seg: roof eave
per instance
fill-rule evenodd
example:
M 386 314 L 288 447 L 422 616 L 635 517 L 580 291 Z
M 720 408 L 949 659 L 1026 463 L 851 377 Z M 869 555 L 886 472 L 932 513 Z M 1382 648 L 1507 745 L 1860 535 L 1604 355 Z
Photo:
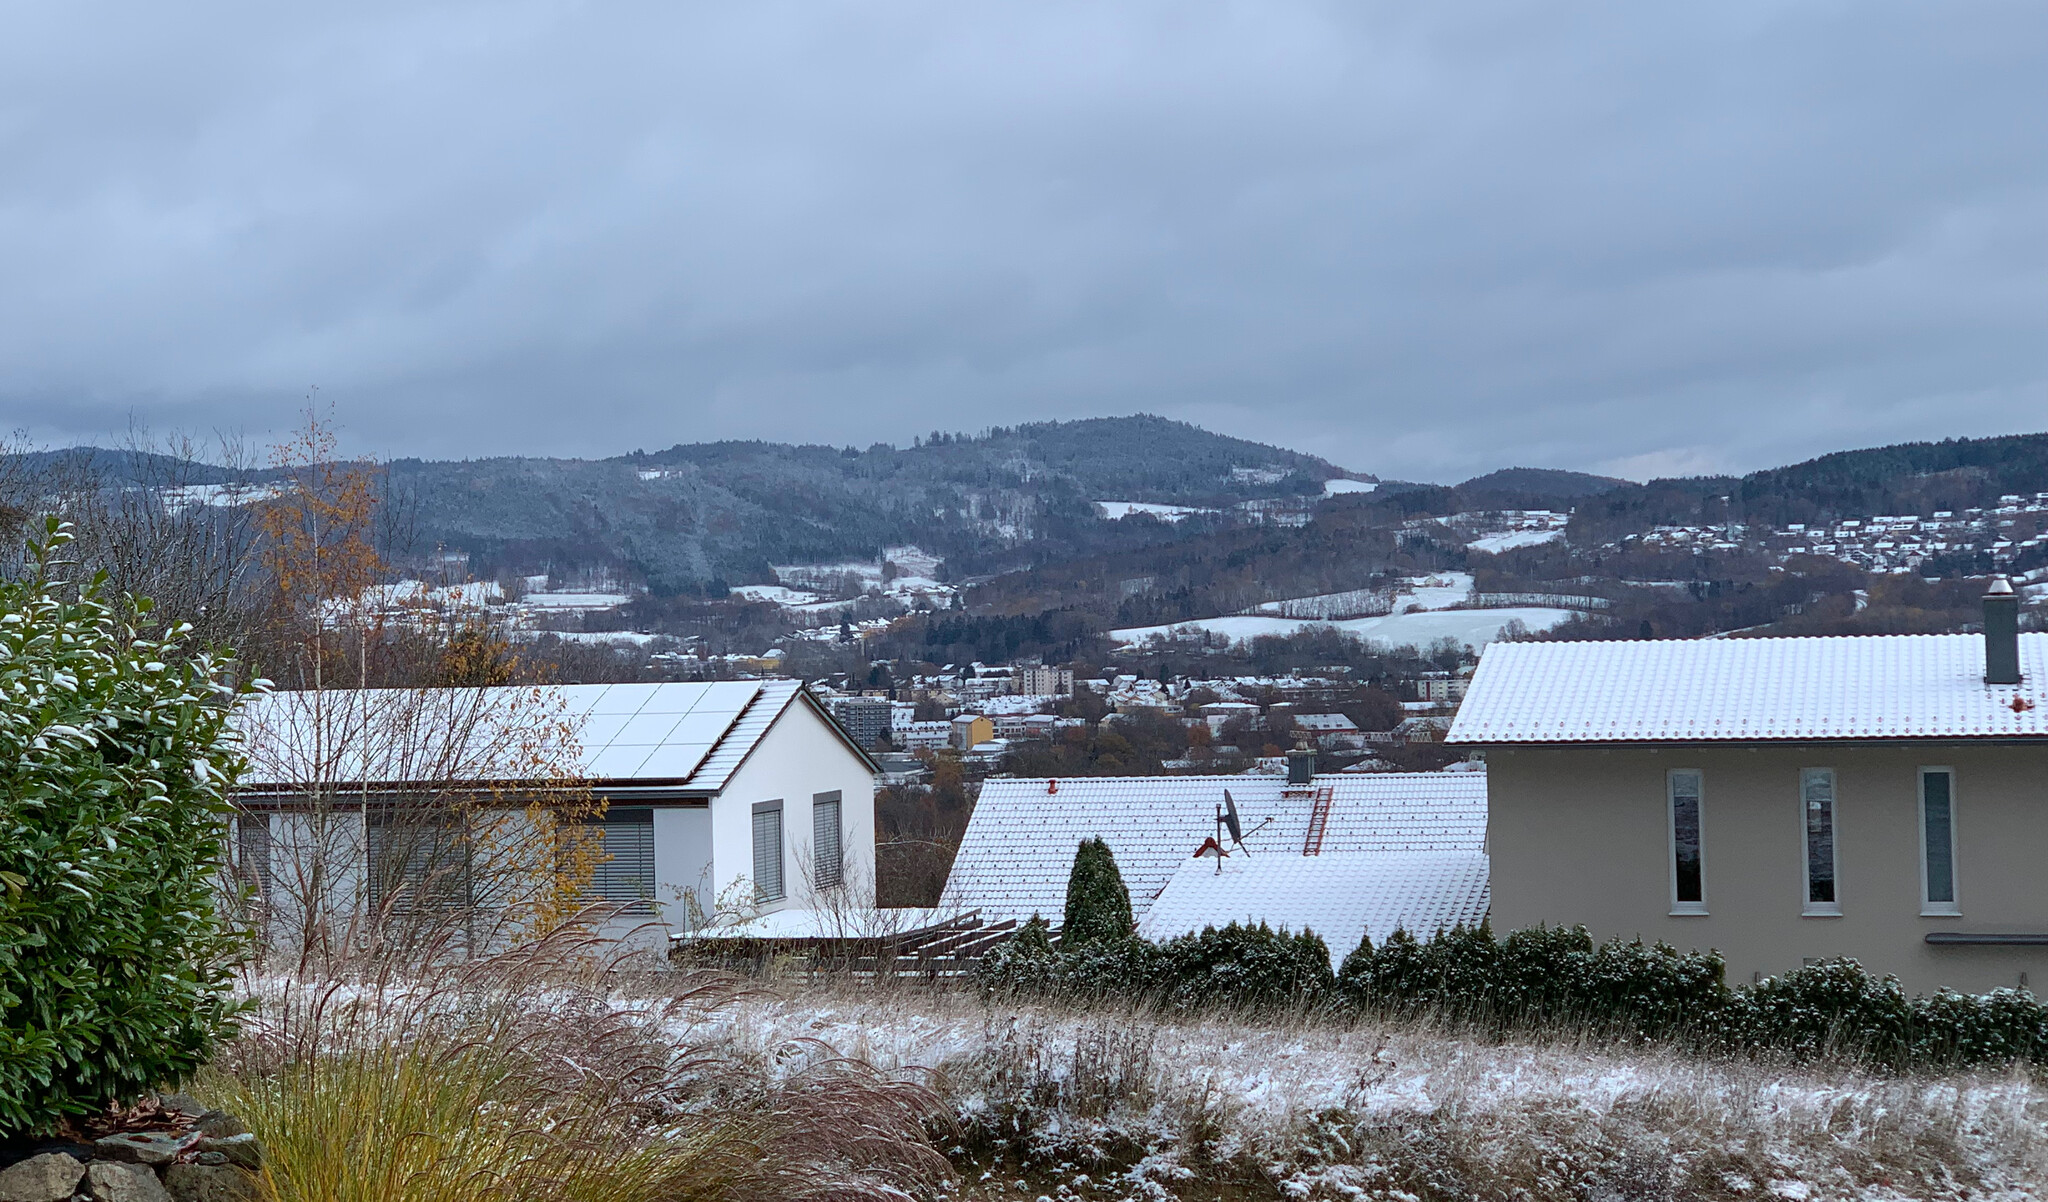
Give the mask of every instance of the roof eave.
M 1922 735 L 1842 736 L 1800 736 L 1769 738 L 1743 738 L 1543 739 L 1525 740 L 1483 739 L 1443 740 L 1443 746 L 1478 750 L 1493 748 L 1619 748 L 1856 745 L 1923 745 L 1941 743 L 1956 743 L 2048 745 L 2048 734 L 1989 735 L 1945 734 Z

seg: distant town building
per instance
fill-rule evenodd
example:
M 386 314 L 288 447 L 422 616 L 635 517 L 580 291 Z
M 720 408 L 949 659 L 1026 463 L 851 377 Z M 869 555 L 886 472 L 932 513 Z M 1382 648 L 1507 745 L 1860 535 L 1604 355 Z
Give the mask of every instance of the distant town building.
M 1470 684 L 1469 678 L 1445 673 L 1432 673 L 1419 678 L 1414 682 L 1418 700 L 1440 704 L 1461 701 L 1465 696 Z
M 865 748 L 873 747 L 890 735 L 893 722 L 892 703 L 883 698 L 849 697 L 834 699 L 830 704 L 832 714 L 855 742 Z
M 1342 714 L 1317 713 L 1313 714 L 1297 714 L 1292 718 L 1296 728 L 1313 738 L 1320 749 L 1327 751 L 1350 750 L 1362 750 L 1365 742 L 1362 733 L 1350 718 Z
M 1015 676 L 1017 693 L 1026 696 L 1049 696 L 1062 697 L 1071 696 L 1074 691 L 1074 674 L 1071 668 L 1036 666 L 1030 666 L 1020 669 Z
M 957 750 L 966 751 L 978 744 L 987 742 L 995 738 L 993 725 L 987 717 L 979 714 L 960 714 L 950 722 L 950 745 Z
M 921 721 L 897 725 L 892 732 L 893 741 L 904 750 L 936 750 L 951 746 L 952 726 L 948 721 Z

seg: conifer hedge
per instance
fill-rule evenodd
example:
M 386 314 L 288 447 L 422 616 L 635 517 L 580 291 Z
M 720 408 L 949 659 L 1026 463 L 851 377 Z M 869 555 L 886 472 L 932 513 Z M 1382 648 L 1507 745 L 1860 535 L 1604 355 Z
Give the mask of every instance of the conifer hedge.
M 226 735 L 233 690 L 220 683 L 227 664 L 179 645 L 188 628 L 145 639 L 133 624 L 149 612 L 146 600 L 118 606 L 101 599 L 102 580 L 74 589 L 55 580 L 69 532 L 52 521 L 24 579 L 0 584 L 0 1136 L 47 1129 L 61 1120 L 187 1077 L 232 1030 L 226 967 L 238 946 L 215 916 L 214 893 L 224 843 L 228 790 L 243 764 Z

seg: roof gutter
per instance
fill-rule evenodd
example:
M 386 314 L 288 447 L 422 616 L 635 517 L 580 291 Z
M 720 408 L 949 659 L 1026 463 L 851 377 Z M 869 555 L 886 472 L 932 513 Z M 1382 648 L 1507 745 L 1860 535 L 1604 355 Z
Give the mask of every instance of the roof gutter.
M 1939 946 L 2048 946 L 2048 933 L 1995 933 L 1933 932 L 1924 936 L 1927 944 Z

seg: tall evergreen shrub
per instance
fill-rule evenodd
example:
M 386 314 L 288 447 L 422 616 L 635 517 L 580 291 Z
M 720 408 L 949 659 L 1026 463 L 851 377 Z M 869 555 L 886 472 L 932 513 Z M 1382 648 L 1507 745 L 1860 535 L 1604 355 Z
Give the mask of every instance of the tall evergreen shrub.
M 226 964 L 238 948 L 214 910 L 214 890 L 224 845 L 228 790 L 243 764 L 226 732 L 233 690 L 220 683 L 226 663 L 180 646 L 188 626 L 148 639 L 133 624 L 149 612 L 146 600 L 120 606 L 101 599 L 99 580 L 77 589 L 54 580 L 69 532 L 52 521 L 24 579 L 0 584 L 0 1136 L 39 1129 L 188 1076 L 232 1030 Z
M 1129 938 L 1133 929 L 1133 916 L 1129 895 L 1109 846 L 1098 837 L 1079 844 L 1069 879 L 1061 939 L 1063 947 L 1071 948 L 1091 943 Z

